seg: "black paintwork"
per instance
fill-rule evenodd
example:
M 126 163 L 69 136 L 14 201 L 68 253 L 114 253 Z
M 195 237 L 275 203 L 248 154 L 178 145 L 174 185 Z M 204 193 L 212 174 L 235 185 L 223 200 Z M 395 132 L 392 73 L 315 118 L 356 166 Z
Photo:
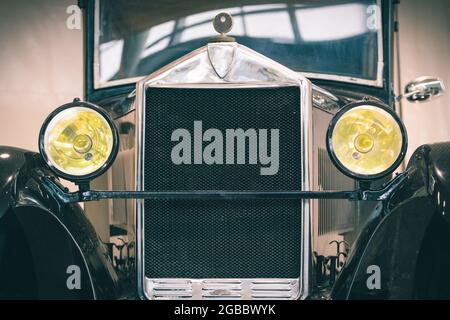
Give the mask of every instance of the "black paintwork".
M 37 154 L 16 148 L 0 147 L 0 154 L 10 155 L 0 160 L 0 298 L 55 298 L 62 299 L 119 298 L 120 292 L 117 278 L 105 249 L 79 205 L 65 203 L 43 187 L 42 177 L 55 178 Z M 354 245 L 347 261 L 333 287 L 329 295 L 316 294 L 313 298 L 356 299 L 450 298 L 450 239 L 449 210 L 450 192 L 448 184 L 450 172 L 450 142 L 422 147 L 417 150 L 408 166 L 406 182 L 394 186 L 388 198 L 378 205 Z M 369 96 L 393 107 L 392 74 L 392 32 L 393 18 L 391 1 L 383 1 L 383 10 L 384 86 L 379 88 L 321 80 L 313 82 L 338 96 L 341 107 L 352 101 L 362 100 L 364 96 Z M 86 34 L 86 100 L 98 103 L 117 119 L 131 111 L 133 98 L 128 96 L 134 88 L 133 84 L 98 90 L 94 90 L 92 69 L 93 55 L 93 31 Z M 67 267 L 74 264 L 81 268 L 82 290 L 67 290 Z M 366 283 L 368 278 L 367 269 L 371 265 L 379 265 L 381 272 L 381 290 L 368 290 Z M 82 1 L 86 12 L 86 30 L 93 30 L 94 0 Z
M 380 204 L 373 213 L 368 223 L 357 240 L 331 294 L 333 299 L 379 299 L 450 298 L 450 231 L 448 203 L 449 204 L 450 142 L 423 146 L 416 150 L 409 163 L 406 171 L 409 176 L 407 183 L 400 187 L 390 199 Z M 366 283 L 369 276 L 367 268 L 372 265 L 379 266 L 381 273 L 381 289 L 369 290 Z
M 419 196 L 420 192 L 424 192 L 423 171 L 415 169 L 420 163 L 412 159 L 408 170 L 411 174 L 408 184 L 400 188 L 392 199 L 381 204 L 376 208 L 355 244 L 347 263 L 333 288 L 332 297 L 336 299 L 355 298 L 396 298 L 420 296 L 418 291 L 425 293 L 425 287 L 433 281 L 427 281 L 427 273 L 418 271 L 430 269 L 427 263 L 428 257 L 433 257 L 435 262 L 440 260 L 436 257 L 444 252 L 445 243 L 434 236 L 434 227 L 443 228 L 447 225 L 439 222 L 443 219 L 437 212 L 436 199 L 431 196 Z M 392 53 L 394 15 L 393 14 L 394 1 L 382 1 L 383 25 L 383 45 L 385 65 L 383 72 L 384 83 L 382 88 L 323 80 L 313 80 L 314 83 L 338 96 L 341 107 L 351 102 L 362 100 L 366 95 L 394 108 Z M 93 55 L 93 33 L 88 33 L 86 40 L 86 91 L 88 100 L 93 101 L 106 108 L 116 119 L 132 110 L 132 100 L 125 97 L 135 89 L 133 84 L 98 90 L 94 90 L 92 69 Z M 369 263 L 379 263 L 382 268 L 382 290 L 368 291 L 365 282 L 368 276 L 366 270 Z M 85 4 L 87 29 L 93 30 L 94 1 L 86 0 Z M 445 180 L 439 176 L 440 188 L 447 191 Z M 445 231 L 436 233 L 445 238 Z M 431 167 L 434 160 L 429 159 L 427 163 Z M 439 283 L 438 276 L 434 283 Z M 442 159 L 435 156 L 431 159 Z M 431 150 L 437 150 L 434 145 Z M 450 158 L 444 155 L 443 159 Z M 434 292 L 432 288 L 427 291 Z M 450 170 L 448 165 L 446 171 Z
M 314 80 L 313 82 L 333 92 L 335 89 L 349 96 L 360 96 L 369 95 L 377 98 L 393 108 L 394 104 L 393 81 L 393 35 L 394 15 L 393 13 L 395 0 L 381 0 L 382 16 L 383 44 L 384 69 L 383 67 L 383 85 L 381 88 L 326 80 Z M 85 13 L 85 26 L 88 31 L 85 38 L 85 77 L 85 84 L 86 100 L 91 102 L 98 103 L 101 101 L 106 100 L 113 96 L 122 95 L 127 95 L 136 88 L 134 84 L 121 85 L 108 88 L 94 89 L 93 74 L 94 44 L 94 10 L 95 0 L 83 0 L 81 6 Z
M 0 147 L 0 192 L 0 298 L 61 299 L 102 299 L 117 298 L 120 292 L 117 277 L 113 269 L 105 247 L 100 240 L 78 204 L 62 204 L 42 189 L 40 179 L 44 176 L 55 178 L 46 167 L 39 154 L 20 149 L 8 147 Z M 81 289 L 68 290 L 66 283 L 68 278 L 67 268 L 73 264 L 80 268 Z
M 0 292 L 1 298 L 94 298 L 94 289 L 96 298 L 118 298 L 117 279 L 108 258 L 105 247 L 101 244 L 79 206 L 60 203 L 41 188 L 40 179 L 44 176 L 52 177 L 51 173 L 44 167 L 41 159 L 37 154 L 16 148 L 0 147 L 0 154 L 8 154 L 9 158 L 1 160 L 0 173 L 1 192 L 0 197 Z M 408 181 L 399 186 L 391 198 L 378 206 L 357 240 L 345 265 L 332 290 L 331 297 L 335 299 L 388 299 L 423 298 L 449 298 L 450 277 L 447 272 L 450 265 L 450 238 L 449 211 L 446 206 L 450 200 L 448 183 L 450 171 L 450 142 L 420 147 L 415 153 L 407 168 Z M 66 290 L 66 267 L 72 263 L 82 268 L 82 290 Z M 368 290 L 366 284 L 368 276 L 366 268 L 371 265 L 379 265 L 381 272 L 381 290 Z

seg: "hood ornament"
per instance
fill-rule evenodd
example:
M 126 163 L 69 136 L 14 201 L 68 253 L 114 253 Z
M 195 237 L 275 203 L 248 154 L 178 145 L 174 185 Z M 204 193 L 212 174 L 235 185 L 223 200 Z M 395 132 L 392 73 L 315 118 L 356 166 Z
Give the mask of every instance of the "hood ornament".
M 231 70 L 235 56 L 236 50 L 236 43 L 234 38 L 225 34 L 232 30 L 233 22 L 231 15 L 227 13 L 220 13 L 213 19 L 213 24 L 214 28 L 220 35 L 210 40 L 207 47 L 208 55 L 211 65 L 219 78 L 224 79 Z
M 233 25 L 233 19 L 231 15 L 225 12 L 223 12 L 216 15 L 213 21 L 213 26 L 215 30 L 215 31 L 219 33 L 219 35 L 211 39 L 209 42 L 235 42 L 234 38 L 227 35 L 232 29 Z

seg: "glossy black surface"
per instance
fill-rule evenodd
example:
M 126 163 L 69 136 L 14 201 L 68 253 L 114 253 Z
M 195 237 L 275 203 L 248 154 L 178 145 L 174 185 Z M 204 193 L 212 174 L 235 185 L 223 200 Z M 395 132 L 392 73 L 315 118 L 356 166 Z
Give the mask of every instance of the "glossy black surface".
M 117 277 L 112 267 L 106 248 L 100 240 L 78 204 L 67 205 L 59 202 L 41 188 L 40 179 L 44 176 L 53 177 L 38 154 L 15 148 L 0 147 L 0 179 L 2 185 L 0 203 L 0 298 L 61 299 L 90 299 L 117 298 L 120 292 Z M 69 289 L 66 282 L 71 274 L 67 268 L 74 265 L 80 268 L 80 289 Z
M 448 272 L 450 265 L 450 226 L 448 222 L 449 180 L 445 178 L 450 174 L 450 142 L 421 146 L 411 158 L 406 171 L 409 176 L 408 181 L 398 189 L 392 197 L 380 204 L 372 214 L 369 222 L 360 235 L 333 289 L 331 297 L 335 299 L 375 299 L 450 298 L 450 277 Z M 381 279 L 380 289 L 369 289 L 366 282 L 371 274 L 368 268 L 373 265 L 380 267 Z

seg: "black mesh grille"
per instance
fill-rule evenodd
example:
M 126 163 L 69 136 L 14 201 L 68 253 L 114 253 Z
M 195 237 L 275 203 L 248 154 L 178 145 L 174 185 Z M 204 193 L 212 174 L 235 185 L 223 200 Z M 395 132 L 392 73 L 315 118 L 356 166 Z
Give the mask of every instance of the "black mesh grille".
M 294 278 L 299 276 L 300 250 L 300 208 L 294 201 L 266 201 L 258 200 L 236 201 L 225 200 L 221 201 L 183 201 L 172 201 L 146 202 L 145 209 L 145 233 L 146 276 L 152 278 L 265 278 Z
M 256 191 L 299 190 L 301 185 L 299 87 L 280 88 L 242 89 L 195 89 L 151 88 L 146 90 L 144 184 L 145 190 L 252 190 Z M 301 205 L 299 201 L 263 200 L 202 200 L 154 201 L 146 200 L 144 216 L 145 240 L 145 276 L 152 278 L 290 278 L 299 276 L 300 250 L 300 227 Z M 193 121 L 202 121 L 204 131 L 210 128 L 220 129 L 225 135 L 225 129 L 279 129 L 279 169 L 276 175 L 260 175 L 260 165 L 205 165 L 174 165 L 171 160 L 171 151 L 176 142 L 171 141 L 172 132 L 181 127 L 193 132 Z

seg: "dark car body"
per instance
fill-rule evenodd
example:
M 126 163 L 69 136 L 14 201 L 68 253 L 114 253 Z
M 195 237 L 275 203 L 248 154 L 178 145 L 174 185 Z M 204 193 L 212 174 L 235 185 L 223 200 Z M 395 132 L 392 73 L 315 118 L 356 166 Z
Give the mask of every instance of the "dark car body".
M 120 288 L 117 276 L 112 266 L 106 245 L 102 243 L 83 211 L 78 204 L 63 205 L 44 191 L 40 185 L 40 177 L 49 175 L 48 170 L 42 165 L 42 161 L 38 154 L 21 149 L 6 147 L 1 147 L 3 157 L 0 171 L 2 186 L 0 224 L 1 233 L 0 244 L 0 265 L 1 275 L 0 298 L 5 299 L 100 299 L 116 298 L 119 294 Z M 79 266 L 80 284 L 79 289 L 73 290 L 69 289 L 67 282 L 72 272 L 70 266 Z
M 316 200 L 319 208 L 313 219 L 312 244 L 310 258 L 309 290 L 306 299 L 383 299 L 450 298 L 448 267 L 450 263 L 448 203 L 449 199 L 450 142 L 423 146 L 415 152 L 403 173 L 392 181 L 400 181 L 377 201 L 354 201 L 331 199 Z M 116 299 L 126 296 L 145 298 L 145 294 L 139 286 L 140 276 L 134 271 L 119 279 L 115 270 L 106 244 L 102 243 L 79 205 L 65 203 L 42 185 L 45 177 L 57 182 L 57 177 L 49 170 L 39 154 L 10 147 L 0 147 L 0 298 Z M 382 37 L 384 64 L 381 87 L 323 79 L 312 80 L 313 149 L 314 153 L 313 190 L 337 188 L 346 189 L 368 188 L 367 183 L 360 183 L 341 174 L 332 164 L 325 151 L 325 133 L 330 121 L 339 110 L 350 103 L 362 101 L 377 101 L 394 109 L 392 48 L 393 44 L 394 21 L 393 17 L 394 1 L 381 1 L 383 33 Z M 95 88 L 93 66 L 95 53 L 94 37 L 95 17 L 95 1 L 81 1 L 80 6 L 85 11 L 86 41 L 86 100 L 104 108 L 114 120 L 120 135 L 120 148 L 117 159 L 109 172 L 118 191 L 134 189 L 134 178 L 122 179 L 127 164 L 136 165 L 136 131 L 140 124 L 136 122 L 136 84 L 132 83 L 103 88 Z M 129 211 L 128 221 L 134 221 L 135 200 L 114 199 L 114 207 Z M 67 281 L 71 274 L 69 266 L 79 266 L 81 273 L 81 289 L 68 288 Z M 376 269 L 381 270 L 380 284 L 374 287 L 369 284 Z M 387 179 L 372 182 L 370 188 L 383 188 Z M 125 232 L 131 241 L 143 241 L 131 232 Z M 342 250 L 340 240 L 353 244 Z M 343 218 L 339 219 L 333 208 L 341 209 Z M 84 210 L 94 210 L 87 201 Z M 336 254 L 331 254 L 334 244 L 338 245 Z M 131 294 L 120 287 L 131 288 Z

